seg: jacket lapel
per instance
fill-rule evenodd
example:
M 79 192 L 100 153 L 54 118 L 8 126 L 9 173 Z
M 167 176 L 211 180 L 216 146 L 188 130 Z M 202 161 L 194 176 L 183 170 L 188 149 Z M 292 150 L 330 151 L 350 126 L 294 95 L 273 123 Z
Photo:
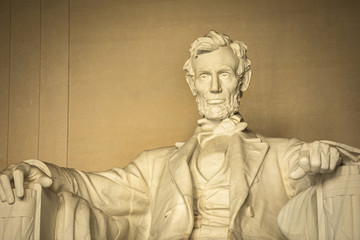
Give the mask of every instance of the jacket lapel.
M 232 136 L 232 140 L 226 155 L 230 162 L 231 169 L 230 182 L 230 215 L 231 213 L 230 229 L 233 229 L 234 220 L 238 212 L 249 194 L 249 190 L 253 184 L 255 179 L 262 164 L 269 147 L 267 143 L 262 141 L 258 138 L 248 133 L 241 132 Z M 194 152 L 197 145 L 197 139 L 196 134 L 182 146 L 179 149 L 169 160 L 169 170 L 171 175 L 185 200 L 187 206 L 188 214 L 190 217 L 188 233 L 191 233 L 193 226 L 193 189 L 191 175 L 189 167 L 189 162 Z
M 263 142 L 258 138 L 255 137 L 248 133 L 243 132 L 238 135 L 233 135 L 231 144 L 229 148 L 229 154 L 231 170 L 230 181 L 230 212 L 231 216 L 230 229 L 234 223 L 234 220 L 237 214 L 247 197 L 250 189 L 253 184 L 255 179 L 262 164 L 266 154 L 269 147 L 267 143 Z
M 191 233 L 193 226 L 193 193 L 192 180 L 189 167 L 189 162 L 194 152 L 197 145 L 197 140 L 196 136 L 193 136 L 170 158 L 169 163 L 169 170 L 171 175 L 185 200 L 187 206 L 188 214 L 190 217 L 188 227 L 189 225 L 188 233 Z

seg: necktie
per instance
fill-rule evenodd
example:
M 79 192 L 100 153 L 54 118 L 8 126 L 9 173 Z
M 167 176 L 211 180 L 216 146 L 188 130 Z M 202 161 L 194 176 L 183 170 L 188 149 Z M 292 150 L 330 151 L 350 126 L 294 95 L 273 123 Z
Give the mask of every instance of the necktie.
M 218 136 L 231 136 L 242 131 L 247 128 L 247 124 L 246 122 L 242 122 L 242 117 L 239 115 L 234 115 L 229 118 L 224 119 L 219 124 L 204 118 L 197 121 L 200 126 L 200 131 L 197 136 L 200 146 L 203 147 L 206 143 L 212 139 L 216 138 Z

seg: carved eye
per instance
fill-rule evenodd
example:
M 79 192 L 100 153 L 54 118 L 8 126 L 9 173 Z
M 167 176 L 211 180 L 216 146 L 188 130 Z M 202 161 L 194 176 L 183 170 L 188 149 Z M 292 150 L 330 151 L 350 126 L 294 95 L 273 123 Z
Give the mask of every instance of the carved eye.
M 201 74 L 199 77 L 200 80 L 205 81 L 210 80 L 211 76 L 207 74 Z
M 219 74 L 219 78 L 222 80 L 229 80 L 230 78 L 230 74 L 226 72 L 221 73 Z

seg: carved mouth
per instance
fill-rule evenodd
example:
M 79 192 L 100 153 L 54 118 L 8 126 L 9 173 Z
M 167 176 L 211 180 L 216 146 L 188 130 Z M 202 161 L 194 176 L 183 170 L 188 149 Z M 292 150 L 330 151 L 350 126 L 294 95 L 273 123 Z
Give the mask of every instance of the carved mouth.
M 208 102 L 206 103 L 214 105 L 217 104 L 221 104 L 225 102 L 225 100 L 223 99 L 210 99 L 206 101 Z

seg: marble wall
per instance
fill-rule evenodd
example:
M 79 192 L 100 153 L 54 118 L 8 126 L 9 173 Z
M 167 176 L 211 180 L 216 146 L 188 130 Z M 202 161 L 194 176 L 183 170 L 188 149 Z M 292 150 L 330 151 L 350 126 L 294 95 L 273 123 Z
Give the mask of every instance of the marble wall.
M 0 0 L 0 167 L 29 158 L 34 158 L 65 166 L 88 170 L 102 170 L 115 166 L 124 166 L 143 150 L 170 145 L 190 137 L 199 117 L 194 100 L 186 85 L 182 65 L 188 57 L 188 49 L 193 40 L 213 29 L 245 42 L 248 46 L 248 56 L 252 61 L 254 74 L 250 88 L 244 96 L 241 110 L 251 129 L 264 135 L 280 137 L 296 137 L 309 141 L 317 139 L 328 139 L 360 147 L 360 106 L 359 58 L 360 54 L 360 3 L 356 1 L 286 1 L 196 0 L 173 1 L 169 0 L 33 0 Z

